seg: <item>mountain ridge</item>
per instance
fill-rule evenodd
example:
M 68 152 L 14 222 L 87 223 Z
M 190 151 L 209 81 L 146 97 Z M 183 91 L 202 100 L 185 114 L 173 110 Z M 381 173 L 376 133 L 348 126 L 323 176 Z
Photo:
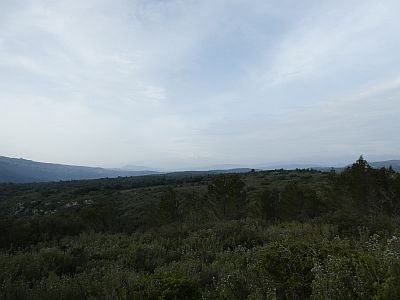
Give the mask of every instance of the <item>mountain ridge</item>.
M 17 183 L 36 182 L 61 181 L 87 179 L 96 179 L 109 177 L 128 176 L 140 176 L 144 175 L 159 174 L 156 172 L 147 170 L 137 171 L 130 171 L 110 169 L 95 167 L 68 165 L 52 163 L 38 162 L 21 158 L 11 158 L 3 156 L 0 156 L 0 182 L 13 182 Z
M 234 165 L 215 165 L 216 169 L 209 169 L 202 167 L 187 170 L 167 171 L 162 171 L 152 168 L 140 170 L 137 166 L 129 170 L 128 168 L 108 168 L 68 165 L 64 164 L 41 162 L 20 158 L 13 158 L 0 156 L 0 183 L 5 183 L 9 182 L 18 183 L 41 182 L 93 179 L 119 177 L 124 177 L 163 174 L 207 174 L 230 173 L 242 173 L 254 170 L 295 169 L 313 169 L 319 171 L 328 171 L 332 169 L 340 171 L 345 167 L 329 167 L 319 166 L 315 164 L 292 164 L 288 163 L 276 164 L 260 164 L 256 166 Z M 384 161 L 371 162 L 370 165 L 375 168 L 379 168 L 392 166 L 395 171 L 400 172 L 400 160 L 388 160 Z M 217 168 L 218 167 L 224 166 L 228 168 Z

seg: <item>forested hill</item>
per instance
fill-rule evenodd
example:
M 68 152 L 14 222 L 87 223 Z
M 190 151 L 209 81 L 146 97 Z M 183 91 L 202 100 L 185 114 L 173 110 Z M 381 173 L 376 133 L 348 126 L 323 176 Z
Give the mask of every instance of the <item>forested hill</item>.
M 142 170 L 109 169 L 101 168 L 89 167 L 37 162 L 19 158 L 20 159 L 0 156 L 0 182 L 26 183 L 33 182 L 41 182 L 62 181 L 91 179 L 110 178 L 148 175 L 166 173 L 152 170 L 147 170 L 144 166 Z M 242 173 L 249 172 L 252 168 L 241 167 L 237 168 L 232 168 L 226 169 L 214 169 L 198 171 L 185 171 L 175 172 L 171 173 L 190 176 L 195 175 L 230 173 Z M 263 169 L 267 170 L 274 169 L 303 169 L 312 168 L 319 171 L 330 171 L 331 167 L 319 167 L 303 165 L 294 165 L 287 164 L 282 165 L 252 167 L 259 170 Z M 388 161 L 374 162 L 370 163 L 373 168 L 390 167 L 399 172 L 400 170 L 400 160 L 392 160 Z M 334 168 L 340 172 L 343 168 Z
M 94 179 L 110 177 L 127 176 L 138 176 L 157 173 L 157 172 L 145 170 L 139 171 L 130 171 L 109 169 L 67 165 L 47 163 L 37 162 L 29 160 L 4 157 L 0 155 L 0 182 L 13 182 L 17 183 L 40 182 L 66 180 Z
M 164 172 L 160 172 L 146 169 L 133 171 L 121 169 L 110 169 L 90 167 L 37 162 L 23 159 L 11 158 L 0 156 L 0 182 L 9 183 L 7 182 L 20 183 L 43 182 L 81 180 L 107 178 L 138 176 L 161 174 Z M 241 173 L 250 171 L 252 169 L 246 168 L 234 168 L 236 169 L 222 170 L 194 171 L 188 171 L 172 172 L 171 175 L 184 176 L 207 174 L 234 173 Z
M 400 299 L 400 174 L 391 169 L 374 169 L 361 157 L 356 163 L 339 173 L 298 170 L 252 171 L 247 173 L 225 174 L 192 174 L 182 173 L 123 178 L 45 183 L 15 184 L 0 184 L 0 299 L 244 299 Z

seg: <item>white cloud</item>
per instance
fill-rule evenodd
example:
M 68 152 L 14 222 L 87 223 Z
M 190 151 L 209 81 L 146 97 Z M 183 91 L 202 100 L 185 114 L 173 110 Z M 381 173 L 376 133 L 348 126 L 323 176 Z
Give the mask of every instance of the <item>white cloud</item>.
M 362 92 L 331 100 L 308 107 L 283 114 L 270 116 L 266 115 L 258 115 L 240 120 L 218 122 L 203 131 L 200 135 L 204 143 L 213 147 L 221 160 L 228 158 L 225 162 L 233 162 L 238 161 L 252 163 L 284 161 L 289 157 L 291 161 L 307 161 L 340 163 L 343 159 L 350 160 L 361 154 L 378 159 L 396 156 L 400 149 L 397 136 L 400 131 L 400 124 L 397 120 L 400 113 L 400 82 L 398 78 L 385 82 L 379 83 Z M 238 152 L 233 152 L 229 149 L 241 149 L 239 159 Z M 259 157 L 265 159 L 260 161 Z
M 392 18 L 397 18 L 396 12 L 400 7 L 396 2 L 388 1 L 379 2 L 375 1 L 359 1 L 349 2 L 338 1 L 321 5 L 313 9 L 312 13 L 308 14 L 293 24 L 291 29 L 275 47 L 275 55 L 268 57 L 263 75 L 261 75 L 261 79 L 267 86 L 285 83 L 292 80 L 299 80 L 320 74 L 324 75 L 328 70 L 356 63 L 361 59 L 366 63 L 363 59 L 369 54 L 368 49 L 374 49 L 378 44 L 384 48 L 385 36 L 381 36 L 386 30 L 392 32 L 397 30 L 386 26 Z M 379 28 L 379 35 L 370 33 Z
M 256 0 L 250 3 L 244 0 L 192 1 L 97 0 L 79 1 L 5 1 L 0 2 L 0 109 L 3 116 L 0 120 L 0 155 L 19 156 L 46 161 L 99 165 L 144 164 L 163 166 L 252 162 L 279 160 L 326 158 L 361 152 L 391 156 L 400 148 L 393 136 L 398 127 L 393 113 L 399 111 L 398 102 L 399 66 L 398 50 L 400 46 L 398 11 L 400 7 L 397 1 L 338 1 L 326 3 L 287 1 L 276 2 Z

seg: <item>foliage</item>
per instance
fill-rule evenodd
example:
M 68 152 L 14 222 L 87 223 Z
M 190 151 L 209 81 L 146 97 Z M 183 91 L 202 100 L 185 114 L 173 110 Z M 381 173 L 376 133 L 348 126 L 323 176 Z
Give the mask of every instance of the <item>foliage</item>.
M 339 173 L 325 173 L 309 170 L 254 172 L 243 174 L 202 175 L 183 174 L 54 183 L 0 185 L 0 299 L 400 299 L 400 263 L 400 175 L 389 169 L 373 169 L 361 157 L 356 163 Z

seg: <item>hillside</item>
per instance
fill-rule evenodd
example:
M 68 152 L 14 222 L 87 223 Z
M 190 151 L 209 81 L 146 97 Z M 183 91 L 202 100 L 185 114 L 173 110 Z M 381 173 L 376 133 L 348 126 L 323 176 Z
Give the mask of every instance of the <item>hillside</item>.
M 127 176 L 137 176 L 157 173 L 158 172 L 144 170 L 138 171 L 132 171 L 118 170 L 99 168 L 66 165 L 58 164 L 37 162 L 29 160 L 4 157 L 0 155 L 0 182 L 12 182 L 19 183 L 36 182 L 76 180 L 85 179 L 94 179 L 110 177 Z
M 208 299 L 400 299 L 400 261 L 400 174 L 389 170 L 369 168 L 364 160 L 360 159 L 349 168 L 339 173 L 298 170 L 253 171 L 246 173 L 225 174 L 177 173 L 144 176 L 62 182 L 18 184 L 0 184 L 0 299 L 167 299 L 171 300 Z
M 72 180 L 82 180 L 108 178 L 125 177 L 161 174 L 163 173 L 155 170 L 147 170 L 146 167 L 128 166 L 121 169 L 110 169 L 89 167 L 37 162 L 24 159 L 11 158 L 0 156 L 0 182 L 26 183 L 35 182 L 67 181 Z M 189 176 L 194 175 L 229 173 L 240 173 L 249 172 L 251 168 L 237 168 L 233 169 L 222 169 L 195 171 L 186 171 L 172 172 L 172 174 Z

